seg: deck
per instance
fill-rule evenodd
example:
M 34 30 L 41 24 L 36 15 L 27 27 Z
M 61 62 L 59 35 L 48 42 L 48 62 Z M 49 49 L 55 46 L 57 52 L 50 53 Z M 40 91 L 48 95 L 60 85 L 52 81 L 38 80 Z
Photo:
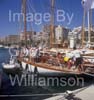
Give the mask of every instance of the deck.
M 74 74 L 79 74 L 77 75 L 82 74 L 82 72 L 77 70 L 74 70 L 62 67 L 63 66 L 54 66 L 50 64 L 44 63 L 40 63 L 42 62 L 37 63 L 27 60 L 21 59 L 23 58 L 18 58 L 19 61 L 22 62 L 32 65 L 38 67 L 43 68 L 48 70 L 59 71 L 63 73 Z

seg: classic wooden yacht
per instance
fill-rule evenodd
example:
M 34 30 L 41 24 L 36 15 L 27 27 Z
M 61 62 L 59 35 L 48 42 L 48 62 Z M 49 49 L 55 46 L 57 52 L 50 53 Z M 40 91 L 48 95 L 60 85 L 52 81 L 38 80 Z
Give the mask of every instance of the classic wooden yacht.
M 69 54 L 67 55 L 73 55 L 71 54 L 77 50 L 75 50 L 67 48 L 61 48 L 60 50 L 59 46 L 62 45 L 62 41 L 60 39 L 59 43 L 55 43 L 54 38 L 55 38 L 54 29 L 53 22 L 54 24 L 54 0 L 50 0 L 52 1 L 51 6 L 51 23 L 50 27 L 51 25 L 50 32 L 51 30 L 50 35 L 50 49 L 49 49 L 46 51 L 42 50 L 40 51 L 41 55 L 40 57 L 39 55 L 38 61 L 37 61 L 32 58 L 26 57 L 22 57 L 20 56 L 16 59 L 18 59 L 22 66 L 23 70 L 26 70 L 30 72 L 35 73 L 46 75 L 50 75 L 55 76 L 67 74 L 80 75 L 85 74 L 92 75 L 93 77 L 94 73 L 94 57 L 91 55 L 94 55 L 94 51 L 89 49 L 87 49 L 83 50 L 83 48 L 79 49 L 78 50 L 83 57 L 84 58 L 84 62 L 77 68 L 75 68 L 75 65 L 73 61 L 65 56 L 65 55 Z M 23 5 L 22 9 L 23 7 L 24 23 L 24 31 L 26 43 L 25 45 L 27 45 L 27 30 L 26 23 L 27 25 L 26 18 L 26 0 L 23 0 Z M 14 70 L 15 65 L 13 65 L 10 67 L 8 67 L 4 64 L 2 65 L 6 68 L 7 67 L 8 69 L 13 68 Z M 84 43 L 83 44 L 84 39 L 83 41 L 84 35 L 84 30 L 82 33 L 82 47 Z M 84 25 L 84 23 L 82 28 L 83 30 Z M 59 48 L 55 48 L 55 46 L 57 47 Z M 58 58 L 57 56 L 58 54 Z M 7 65 L 9 66 L 11 65 Z M 73 46 L 73 43 L 72 44 Z
M 83 64 L 82 65 L 83 68 L 79 68 L 75 69 L 75 65 L 72 65 L 71 68 L 67 68 L 69 67 L 65 65 L 67 65 L 66 62 L 60 60 L 63 60 L 61 59 L 57 59 L 57 58 L 52 56 L 50 57 L 46 56 L 48 55 L 52 55 L 52 53 L 53 51 L 56 55 L 58 51 L 57 52 L 57 48 L 51 51 L 50 51 L 54 46 L 54 45 L 58 45 L 58 42 L 57 44 L 55 43 L 54 42 L 54 32 L 53 30 L 54 26 L 53 28 L 54 18 L 54 8 L 53 10 L 54 6 L 54 0 L 52 0 L 52 2 L 51 9 L 52 7 L 51 14 L 52 14 L 51 19 L 51 27 L 50 42 L 50 47 L 51 49 L 50 49 L 46 52 L 42 51 L 46 54 L 44 55 L 39 59 L 42 59 L 38 62 L 35 61 L 35 62 L 31 60 L 28 58 L 19 57 L 18 59 L 21 63 L 24 70 L 25 70 L 27 66 L 29 68 L 27 69 L 33 73 L 37 73 L 47 75 L 45 74 L 50 75 L 50 74 L 53 75 L 58 75 L 62 74 L 60 75 L 67 74 L 74 74 L 78 75 L 85 74 L 89 75 L 94 76 L 94 50 L 86 49 L 84 50 L 86 51 L 83 51 L 83 46 L 84 42 L 83 44 L 84 38 L 84 31 L 82 31 L 82 47 L 80 50 L 79 48 L 79 53 L 80 51 L 84 60 Z M 27 36 L 26 31 L 26 4 L 25 6 L 26 0 L 23 0 L 24 12 L 23 10 L 25 18 L 24 21 L 24 30 L 25 36 Z M 63 54 L 66 54 L 66 51 L 71 53 L 72 50 L 68 48 L 66 49 L 62 48 L 61 50 Z M 83 20 L 84 21 L 85 19 L 85 15 L 84 13 Z M 84 30 L 84 23 L 82 29 Z M 26 39 L 27 41 L 27 37 L 25 37 Z M 59 53 L 61 53 L 60 50 Z M 89 38 L 90 40 L 90 37 Z
M 37 73 L 47 75 L 54 75 L 52 76 L 56 75 L 71 74 L 81 75 L 82 74 L 89 74 L 87 75 L 91 74 L 94 75 L 94 57 L 88 56 L 88 59 L 87 56 L 83 56 L 84 61 L 82 65 L 82 69 L 81 66 L 75 69 L 75 65 L 72 61 L 71 63 L 69 62 L 65 63 L 67 62 L 62 59 L 68 60 L 68 59 L 66 56 L 65 58 L 63 57 L 59 59 L 60 58 L 52 57 L 56 55 L 54 54 L 58 54 L 55 52 L 53 53 L 49 51 L 50 52 L 44 52 L 44 54 L 40 57 L 38 63 L 37 61 L 31 60 L 28 58 L 22 58 L 24 57 L 20 58 L 22 57 L 18 58 L 18 59 L 21 63 L 24 70 L 25 70 L 27 66 L 28 68 L 28 70 L 33 73 Z M 71 66 L 68 64 L 72 64 Z M 64 52 L 63 55 L 65 55 Z

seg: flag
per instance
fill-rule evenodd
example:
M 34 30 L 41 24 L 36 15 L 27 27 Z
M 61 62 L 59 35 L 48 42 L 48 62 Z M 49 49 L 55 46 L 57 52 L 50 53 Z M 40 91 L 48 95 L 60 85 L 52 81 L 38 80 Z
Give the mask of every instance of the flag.
M 81 1 L 83 8 L 86 10 L 84 11 L 89 11 L 90 9 L 94 9 L 94 0 L 82 0 L 82 3 Z

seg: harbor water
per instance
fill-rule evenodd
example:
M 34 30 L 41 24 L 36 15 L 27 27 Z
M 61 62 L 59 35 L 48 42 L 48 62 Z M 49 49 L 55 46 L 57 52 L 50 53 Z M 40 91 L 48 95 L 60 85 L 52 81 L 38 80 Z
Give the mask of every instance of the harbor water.
M 52 96 L 53 94 L 58 93 L 63 93 L 68 90 L 75 90 L 82 87 L 82 85 L 81 84 L 77 86 L 76 85 L 72 86 L 69 86 L 68 84 L 65 86 L 61 86 L 60 84 L 58 85 L 54 83 L 53 86 L 50 82 L 49 86 L 47 85 L 48 86 L 44 85 L 43 86 L 41 85 L 35 85 L 37 84 L 31 85 L 24 85 L 24 81 L 20 87 L 17 83 L 13 86 L 11 83 L 11 81 L 8 73 L 7 75 L 2 68 L 2 63 L 6 63 L 8 62 L 10 57 L 8 49 L 0 48 L 0 93 L 1 96 L 0 96 L 0 100 L 2 100 L 4 98 L 4 100 L 6 99 L 9 100 L 42 100 Z M 88 76 L 84 76 L 84 86 L 86 86 L 92 84 L 93 84 L 94 81 L 93 78 L 92 78 Z M 11 95 L 13 96 L 11 97 L 1 97 L 2 95 L 8 96 Z M 41 76 L 47 80 L 48 77 Z M 13 76 L 11 75 L 12 78 L 16 76 L 14 74 Z M 31 80 L 34 80 L 32 79 L 36 77 L 32 77 L 31 77 Z M 67 75 L 64 75 L 64 77 L 67 77 Z M 21 73 L 20 75 L 17 76 L 21 77 Z M 77 76 L 73 75 L 75 76 L 73 77 L 79 77 Z M 60 76 L 59 79 L 61 78 Z M 48 94 L 50 95 L 45 95 Z M 32 76 L 32 72 L 31 75 Z M 30 77 L 30 74 L 29 75 Z M 54 80 L 54 77 L 53 78 Z M 40 94 L 42 95 L 39 95 Z

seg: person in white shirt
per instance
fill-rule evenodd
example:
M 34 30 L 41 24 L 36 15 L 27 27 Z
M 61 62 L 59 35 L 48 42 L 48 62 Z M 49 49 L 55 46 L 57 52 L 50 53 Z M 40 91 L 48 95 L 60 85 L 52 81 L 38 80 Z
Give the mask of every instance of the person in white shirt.
M 75 47 L 73 52 L 74 56 L 73 57 L 76 67 L 77 68 L 82 67 L 83 59 L 81 56 L 81 54 L 79 50 L 78 49 L 77 51 Z M 81 68 L 81 69 L 82 69 L 83 68 Z

